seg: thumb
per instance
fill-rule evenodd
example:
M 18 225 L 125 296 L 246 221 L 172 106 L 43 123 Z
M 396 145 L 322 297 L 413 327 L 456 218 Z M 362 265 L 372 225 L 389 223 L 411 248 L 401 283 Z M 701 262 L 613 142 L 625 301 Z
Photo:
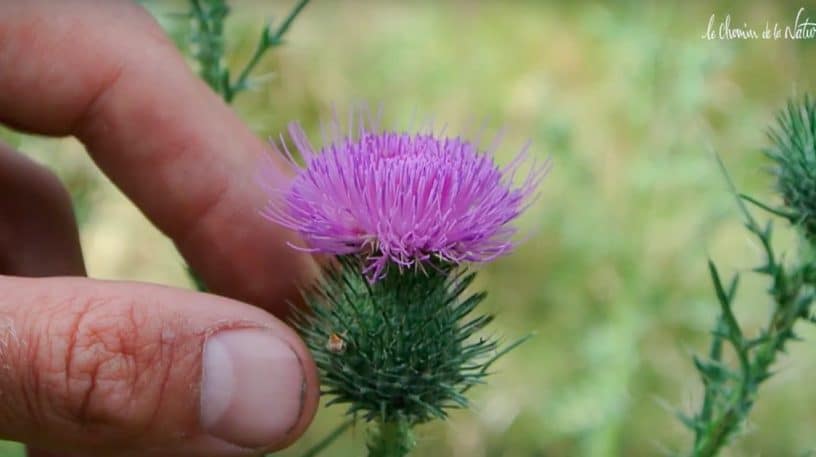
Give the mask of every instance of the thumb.
M 35 444 L 40 447 L 94 455 L 165 455 L 226 456 L 250 454 L 285 447 L 303 433 L 314 414 L 319 396 L 315 366 L 302 342 L 290 328 L 260 309 L 225 298 L 152 285 L 73 278 L 28 279 L 0 276 L 0 437 Z

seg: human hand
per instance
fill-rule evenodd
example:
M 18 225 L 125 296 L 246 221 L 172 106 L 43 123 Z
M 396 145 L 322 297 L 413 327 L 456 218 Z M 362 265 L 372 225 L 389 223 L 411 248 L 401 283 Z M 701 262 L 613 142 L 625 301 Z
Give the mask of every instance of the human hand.
M 255 185 L 254 173 L 266 149 L 208 87 L 199 81 L 150 15 L 132 2 L 81 0 L 7 0 L 0 3 L 0 123 L 28 132 L 57 136 L 76 135 L 102 169 L 178 247 L 187 261 L 215 293 L 236 299 L 145 284 L 87 279 L 68 195 L 53 175 L 4 145 L 0 145 L 0 309 L 0 436 L 52 451 L 84 455 L 197 456 L 243 455 L 283 448 L 301 435 L 315 413 L 319 387 L 313 361 L 296 333 L 266 311 L 283 315 L 287 300 L 296 297 L 295 281 L 311 274 L 312 260 L 284 245 L 291 235 L 257 217 L 266 197 Z

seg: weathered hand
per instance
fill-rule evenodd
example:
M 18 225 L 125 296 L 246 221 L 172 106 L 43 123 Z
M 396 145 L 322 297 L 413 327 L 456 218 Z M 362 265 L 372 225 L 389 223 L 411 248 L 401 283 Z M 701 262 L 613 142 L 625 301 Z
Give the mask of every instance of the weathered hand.
M 254 173 L 266 148 L 192 72 L 152 18 L 135 3 L 115 0 L 6 0 L 0 3 L 0 122 L 23 131 L 49 135 L 73 135 L 82 141 L 97 164 L 175 244 L 214 292 L 234 299 L 146 284 L 86 279 L 76 228 L 66 191 L 52 174 L 5 146 L 0 146 L 0 364 L 0 436 L 56 452 L 90 455 L 228 456 L 282 448 L 300 436 L 314 415 L 318 398 L 316 370 L 306 349 L 294 331 L 262 309 L 281 315 L 295 292 L 296 279 L 310 273 L 312 260 L 286 247 L 285 239 L 292 236 L 257 217 L 265 197 L 255 184 Z

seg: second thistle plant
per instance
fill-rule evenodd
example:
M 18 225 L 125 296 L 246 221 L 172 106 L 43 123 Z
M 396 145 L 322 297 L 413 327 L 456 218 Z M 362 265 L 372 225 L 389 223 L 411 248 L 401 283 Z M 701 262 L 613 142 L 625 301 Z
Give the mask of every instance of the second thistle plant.
M 695 365 L 703 382 L 704 396 L 699 411 L 692 417 L 680 416 L 694 433 L 694 443 L 690 455 L 697 457 L 716 456 L 743 426 L 757 398 L 761 384 L 772 375 L 772 367 L 779 353 L 785 350 L 787 343 L 796 339 L 794 328 L 799 321 L 813 321 L 812 306 L 816 291 L 816 259 L 813 255 L 816 235 L 816 103 L 808 96 L 798 101 L 791 101 L 777 117 L 777 126 L 769 131 L 771 146 L 764 152 L 774 163 L 773 172 L 777 180 L 776 187 L 785 206 L 777 209 L 746 195 L 739 195 L 738 203 L 748 231 L 760 242 L 765 259 L 754 271 L 769 278 L 770 282 L 768 293 L 773 306 L 768 320 L 756 336 L 749 336 L 737 320 L 734 312 L 739 277 L 735 276 L 729 284 L 724 284 L 714 263 L 708 262 L 720 311 L 712 336 L 708 358 L 695 358 Z M 744 203 L 749 202 L 774 215 L 784 218 L 800 233 L 802 240 L 797 254 L 792 262 L 785 262 L 773 249 L 772 224 L 760 225 Z M 736 356 L 736 366 L 730 366 L 722 354 L 728 346 Z M 736 195 L 734 186 L 729 179 L 729 185 Z

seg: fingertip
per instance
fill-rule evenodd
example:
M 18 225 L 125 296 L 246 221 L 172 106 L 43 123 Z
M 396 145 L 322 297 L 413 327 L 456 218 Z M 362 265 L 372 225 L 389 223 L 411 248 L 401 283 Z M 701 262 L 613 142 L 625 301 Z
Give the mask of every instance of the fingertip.
M 298 424 L 305 405 L 306 381 L 303 363 L 290 344 L 268 329 L 249 328 L 221 331 L 208 338 L 203 351 L 201 401 L 201 424 L 205 431 L 228 442 L 247 448 L 261 448 L 277 445 L 285 441 Z

